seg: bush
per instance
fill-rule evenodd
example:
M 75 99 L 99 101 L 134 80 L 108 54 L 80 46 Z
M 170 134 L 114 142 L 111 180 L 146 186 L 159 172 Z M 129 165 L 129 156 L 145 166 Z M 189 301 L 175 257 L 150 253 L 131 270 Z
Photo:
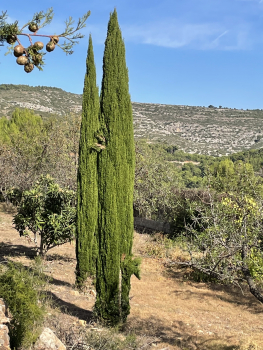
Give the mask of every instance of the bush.
M 170 234 L 170 238 L 175 238 L 182 234 L 189 235 L 189 231 L 186 230 L 186 226 L 193 225 L 196 231 L 200 231 L 200 226 L 198 221 L 193 219 L 195 218 L 193 217 L 198 216 L 198 212 L 194 209 L 197 204 L 204 202 L 209 203 L 209 195 L 207 190 L 197 189 L 182 189 L 181 190 L 177 190 L 174 194 L 176 198 L 176 206 L 174 211 L 172 212 L 173 216 L 172 221 L 171 219 L 172 229 Z
M 46 176 L 41 176 L 40 180 L 36 182 L 32 189 L 22 193 L 22 198 L 19 205 L 17 214 L 14 218 L 15 229 L 22 235 L 28 235 L 28 230 L 35 234 L 35 242 L 38 233 L 40 236 L 40 253 L 43 257 L 48 250 L 54 247 L 70 241 L 74 238 L 75 230 L 76 211 L 75 204 L 75 195 L 74 191 L 67 189 L 63 189 L 48 175 Z
M 39 334 L 38 330 L 44 318 L 44 308 L 42 303 L 44 295 L 41 291 L 45 284 L 45 279 L 35 269 L 27 270 L 22 264 L 10 262 L 5 266 L 1 266 L 0 275 L 0 297 L 4 299 L 7 304 L 12 316 L 9 333 L 10 337 L 10 344 L 12 349 L 18 349 L 21 345 L 28 346 L 36 340 Z
M 232 192 L 221 194 L 221 200 L 218 200 L 218 194 L 210 192 L 210 203 L 194 203 L 193 214 L 194 212 L 193 222 L 197 227 L 192 224 L 187 226 L 187 234 L 185 238 L 187 242 L 187 249 L 191 257 L 191 261 L 187 265 L 196 269 L 199 273 L 205 274 L 224 283 L 231 283 L 238 286 L 243 282 L 247 284 L 252 294 L 261 302 L 263 302 L 263 295 L 262 291 L 263 279 L 263 251 L 262 247 L 263 237 L 263 224 L 262 198 L 260 197 L 262 190 L 261 185 L 257 187 L 251 183 L 250 187 L 245 188 L 241 187 L 239 192 Z M 245 194 L 244 191 L 252 193 L 252 189 L 256 197 Z

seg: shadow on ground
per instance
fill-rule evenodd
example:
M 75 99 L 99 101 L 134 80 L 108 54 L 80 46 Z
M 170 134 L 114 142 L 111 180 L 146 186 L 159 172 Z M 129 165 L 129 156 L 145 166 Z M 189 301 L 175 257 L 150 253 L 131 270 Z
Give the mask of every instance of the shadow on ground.
M 203 293 L 202 291 L 201 297 L 207 297 L 212 298 L 238 305 L 242 305 L 243 308 L 248 310 L 252 313 L 258 314 L 263 312 L 263 305 L 251 294 L 247 285 L 242 283 L 242 289 L 236 286 L 231 285 L 227 285 L 212 283 L 195 282 L 188 273 L 186 269 L 182 268 L 168 268 L 164 272 L 164 276 L 175 279 L 182 282 L 186 280 L 189 284 L 189 286 L 193 287 L 197 290 L 205 289 L 209 289 L 213 291 L 213 295 L 210 293 Z M 193 291 L 189 290 L 185 291 L 178 290 L 178 291 L 173 292 L 179 294 L 183 293 L 184 299 L 191 299 L 197 295 L 197 293 Z M 187 279 L 183 276 L 187 275 Z
M 76 262 L 76 258 L 71 257 L 63 256 L 59 254 L 52 254 L 48 253 L 46 257 L 46 261 L 55 261 L 72 262 Z
M 66 286 L 72 288 L 74 287 L 74 285 L 68 282 L 54 278 L 55 277 L 51 277 L 51 278 L 49 282 L 50 284 L 58 286 Z
M 15 244 L 1 242 L 0 245 L 0 259 L 3 259 L 5 255 L 5 257 L 15 257 L 24 256 L 30 259 L 34 259 L 37 255 L 37 248 L 33 246 L 34 247 L 30 247 L 23 245 L 13 245 Z
M 238 349 L 236 345 L 229 345 L 232 341 L 227 342 L 219 339 L 215 336 L 208 336 L 196 335 L 190 334 L 188 330 L 190 328 L 185 323 L 180 321 L 175 323 L 172 327 L 170 327 L 160 319 L 155 318 L 141 319 L 131 317 L 123 327 L 124 333 L 133 333 L 139 336 L 147 335 L 155 338 L 155 343 L 163 343 L 178 347 L 178 349 L 197 350 L 236 350 Z
M 74 304 L 65 301 L 58 297 L 53 293 L 47 290 L 46 294 L 47 298 L 51 300 L 51 303 L 53 307 L 58 308 L 62 312 L 73 316 L 78 318 L 79 319 L 87 321 L 87 323 L 91 321 L 93 318 L 93 313 L 90 311 L 79 307 Z

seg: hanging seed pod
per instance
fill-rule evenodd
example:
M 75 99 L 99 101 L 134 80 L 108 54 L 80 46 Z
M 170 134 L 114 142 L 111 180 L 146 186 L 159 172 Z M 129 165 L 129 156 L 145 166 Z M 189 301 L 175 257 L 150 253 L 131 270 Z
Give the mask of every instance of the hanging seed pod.
M 25 49 L 24 48 L 22 45 L 18 45 L 14 47 L 14 55 L 15 57 L 19 57 L 23 55 Z
M 53 36 L 52 39 L 52 40 L 56 45 L 59 41 L 59 37 L 57 36 Z
M 24 65 L 24 71 L 27 73 L 33 72 L 32 71 L 34 68 L 34 64 L 30 63 L 28 63 Z
M 34 43 L 33 47 L 37 49 L 35 50 L 42 50 L 44 46 L 43 42 L 39 41 L 38 41 Z
M 50 52 L 54 50 L 55 49 L 55 45 L 53 41 L 49 41 L 51 42 L 47 43 L 46 48 L 47 51 Z
M 17 40 L 17 39 L 16 35 L 8 35 L 6 40 L 8 44 L 14 44 Z
M 33 22 L 29 24 L 28 29 L 32 32 L 36 32 L 38 29 L 38 25 L 35 23 Z
M 26 65 L 28 62 L 28 58 L 25 56 L 22 56 L 18 57 L 16 61 L 18 63 L 16 64 L 22 65 Z

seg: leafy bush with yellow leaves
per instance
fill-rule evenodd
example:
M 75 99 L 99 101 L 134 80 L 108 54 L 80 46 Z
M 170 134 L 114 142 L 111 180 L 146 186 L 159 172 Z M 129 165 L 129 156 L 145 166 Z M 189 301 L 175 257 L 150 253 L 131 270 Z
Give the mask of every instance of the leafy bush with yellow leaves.
M 208 187 L 210 201 L 204 202 L 200 201 L 192 205 L 195 215 L 192 219 L 194 224 L 188 225 L 187 229 L 189 234 L 185 238 L 187 248 L 192 260 L 187 264 L 193 267 L 199 271 L 225 283 L 232 283 L 241 287 L 243 282 L 248 284 L 250 291 L 259 301 L 263 302 L 263 292 L 261 291 L 263 279 L 263 212 L 262 179 L 257 179 L 249 170 L 251 169 L 245 165 L 240 163 L 237 167 L 233 168 L 232 180 L 232 191 L 228 184 L 229 178 L 228 173 L 220 175 L 221 188 L 217 187 L 217 192 L 210 187 Z M 212 183 L 215 183 L 215 179 L 212 179 Z M 221 189 L 221 193 L 217 193 Z

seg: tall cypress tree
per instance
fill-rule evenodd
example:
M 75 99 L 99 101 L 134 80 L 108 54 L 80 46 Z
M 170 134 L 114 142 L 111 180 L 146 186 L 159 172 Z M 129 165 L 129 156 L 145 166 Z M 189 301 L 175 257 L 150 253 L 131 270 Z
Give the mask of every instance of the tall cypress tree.
M 98 156 L 98 187 L 99 193 L 98 220 L 98 255 L 96 273 L 96 285 L 97 295 L 95 310 L 99 317 L 112 324 L 116 324 L 126 319 L 130 309 L 129 302 L 130 278 L 133 273 L 139 278 L 138 261 L 132 259 L 133 223 L 133 193 L 135 158 L 132 111 L 128 82 L 128 71 L 126 65 L 124 44 L 118 22 L 116 9 L 110 16 L 103 60 L 103 75 L 100 102 L 100 124 L 104 134 L 106 147 Z
M 96 73 L 93 50 L 92 39 L 90 35 L 86 64 L 86 73 L 84 83 L 82 110 L 82 119 L 80 132 L 79 155 L 79 160 L 77 182 L 77 220 L 76 251 L 77 262 L 76 271 L 76 282 L 80 287 L 87 277 L 95 274 L 95 262 L 97 251 L 96 236 L 98 212 L 98 181 L 97 164 L 98 150 L 100 145 L 98 140 L 99 134 L 99 95 L 98 88 L 96 84 Z

